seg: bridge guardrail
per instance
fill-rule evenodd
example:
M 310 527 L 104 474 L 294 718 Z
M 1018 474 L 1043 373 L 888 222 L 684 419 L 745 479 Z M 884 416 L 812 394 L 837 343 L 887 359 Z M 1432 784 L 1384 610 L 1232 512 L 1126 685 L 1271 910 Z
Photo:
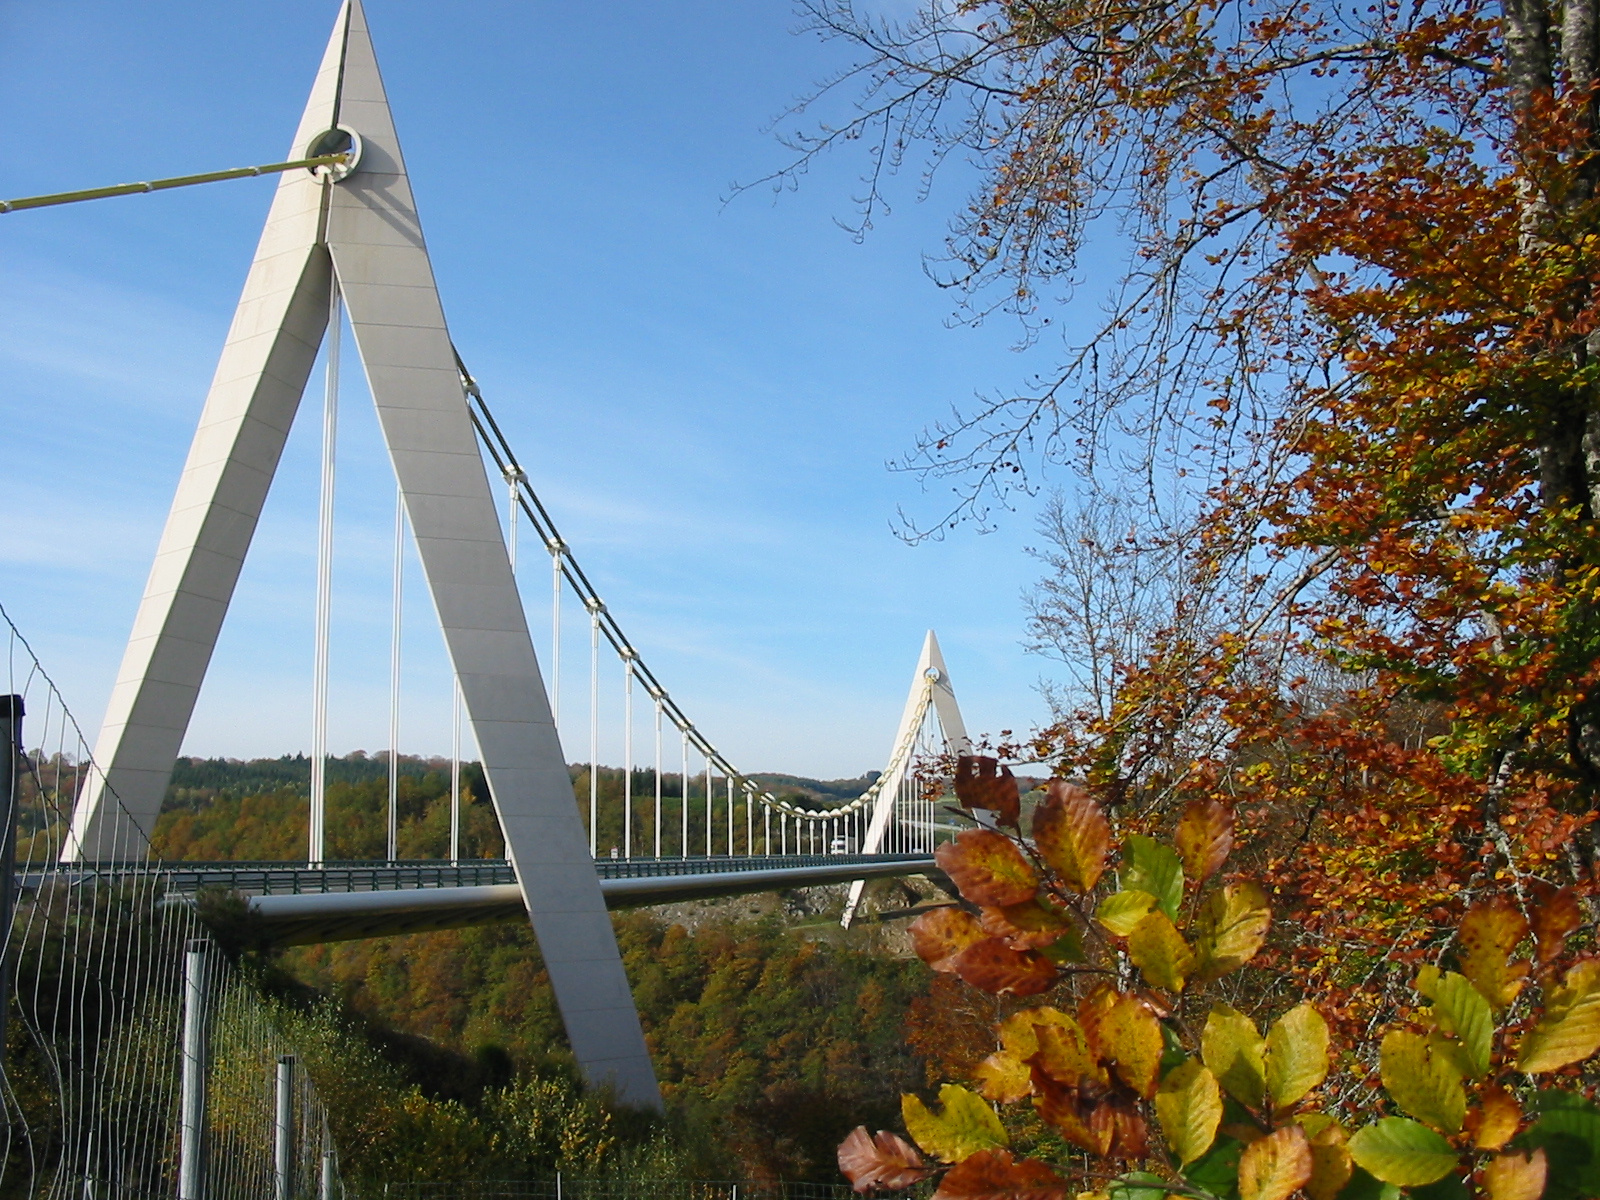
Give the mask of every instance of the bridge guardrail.
M 47 883 L 66 881 L 80 886 L 102 878 L 126 879 L 132 876 L 161 876 L 172 893 L 189 894 L 207 886 L 219 886 L 248 895 L 303 894 L 483 886 L 518 882 L 507 859 L 451 861 L 434 860 L 329 863 L 319 868 L 296 862 L 76 862 L 29 868 L 18 879 L 23 889 L 35 889 Z M 927 854 L 829 855 L 604 859 L 595 861 L 596 872 L 605 879 L 640 878 L 922 860 Z

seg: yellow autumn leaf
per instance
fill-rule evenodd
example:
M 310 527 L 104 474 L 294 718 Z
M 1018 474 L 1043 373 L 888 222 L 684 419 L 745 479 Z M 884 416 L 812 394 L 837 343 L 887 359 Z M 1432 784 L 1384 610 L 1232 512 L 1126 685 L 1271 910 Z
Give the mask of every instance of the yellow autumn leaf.
M 1219 1003 L 1211 1010 L 1202 1034 L 1202 1058 L 1227 1092 L 1249 1108 L 1259 1110 L 1264 1102 L 1265 1086 L 1264 1040 L 1249 1017 L 1227 1005 Z
M 1240 1200 L 1286 1200 L 1294 1192 L 1309 1182 L 1312 1176 L 1313 1160 L 1311 1149 L 1303 1129 L 1290 1124 L 1253 1142 L 1244 1149 L 1239 1162 L 1238 1181 Z
M 1448 1054 L 1440 1053 L 1427 1036 L 1404 1030 L 1391 1030 L 1383 1039 L 1380 1049 L 1380 1074 L 1385 1087 L 1398 1106 L 1409 1115 L 1440 1132 L 1452 1135 L 1462 1130 L 1466 1108 L 1466 1098 L 1460 1067 Z
M 974 1071 L 973 1078 L 983 1096 L 991 1101 L 1003 1104 L 1014 1103 L 1028 1097 L 1032 1091 L 1032 1074 L 1030 1066 L 1002 1050 L 987 1057 Z
M 1022 1010 L 1012 1014 L 1002 1021 L 998 1030 L 1000 1042 L 1005 1051 L 1018 1060 L 1027 1060 L 1037 1052 L 1038 1046 L 1035 1028 L 1040 1025 L 1048 1025 L 1077 1028 L 1077 1022 L 1070 1015 L 1052 1007 L 1036 1007 Z
M 1172 992 L 1180 992 L 1195 966 L 1195 955 L 1174 925 L 1164 912 L 1157 910 L 1150 913 L 1140 920 L 1129 935 L 1128 944 L 1129 955 L 1150 983 Z
M 1287 1110 L 1326 1078 L 1329 1062 L 1329 1032 L 1325 1021 L 1312 1004 L 1304 1003 L 1281 1016 L 1269 1032 L 1266 1043 L 1266 1087 L 1275 1110 Z
M 1039 1047 L 1033 1060 L 1045 1074 L 1059 1082 L 1077 1087 L 1083 1079 L 1103 1084 L 1108 1081 L 1108 1076 L 1090 1051 L 1084 1030 L 1075 1021 L 1070 1025 L 1040 1025 L 1035 1027 Z
M 1149 1007 L 1135 995 L 1121 994 L 1096 1027 L 1094 1040 L 1101 1057 L 1112 1061 L 1119 1077 L 1143 1097 L 1148 1098 L 1155 1092 L 1164 1045 L 1159 1021 Z
M 1503 1009 L 1513 1001 L 1521 990 L 1529 965 L 1524 962 L 1513 962 L 1511 956 L 1519 942 L 1530 933 L 1527 921 L 1509 900 L 1497 898 L 1471 906 L 1463 917 L 1458 933 L 1458 943 L 1463 974 L 1496 1010 Z
M 1250 961 L 1264 942 L 1272 918 L 1265 893 L 1254 882 L 1242 881 L 1212 892 L 1194 922 L 1196 975 L 1207 980 L 1219 978 Z
M 1215 1076 L 1198 1060 L 1191 1058 L 1169 1071 L 1161 1083 L 1154 1100 L 1155 1109 L 1164 1135 L 1183 1166 L 1205 1153 L 1213 1144 L 1223 1111 L 1221 1092 Z
M 1353 1175 L 1354 1167 L 1349 1151 L 1347 1134 L 1339 1124 L 1331 1120 L 1309 1136 L 1309 1142 L 1312 1159 L 1311 1177 L 1304 1186 L 1311 1200 L 1335 1200 Z
M 981 1151 L 1008 1145 L 1009 1139 L 994 1109 L 978 1095 L 958 1085 L 946 1084 L 941 1086 L 939 1096 L 940 1112 L 931 1111 L 915 1094 L 903 1094 L 902 1099 L 902 1116 L 908 1132 L 921 1149 L 947 1163 L 958 1163 Z
M 1120 937 L 1127 937 L 1144 917 L 1157 907 L 1158 901 L 1155 896 L 1142 890 L 1132 889 L 1120 891 L 1107 897 L 1096 908 L 1095 919 L 1113 934 Z
M 1528 1155 L 1508 1153 L 1498 1155 L 1482 1167 L 1481 1180 L 1488 1200 L 1537 1200 L 1544 1195 L 1547 1173 L 1545 1151 L 1541 1147 Z
M 1517 1070 L 1530 1074 L 1546 1072 L 1587 1059 L 1600 1048 L 1600 960 L 1587 960 L 1577 964 L 1568 971 L 1561 985 L 1551 989 L 1544 1015 L 1524 1037 L 1519 1051 Z

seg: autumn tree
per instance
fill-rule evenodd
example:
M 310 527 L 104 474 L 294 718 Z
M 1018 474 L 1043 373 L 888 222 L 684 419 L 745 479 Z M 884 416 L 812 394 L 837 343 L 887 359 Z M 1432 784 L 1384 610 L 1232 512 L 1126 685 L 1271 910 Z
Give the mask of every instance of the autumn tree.
M 1314 997 L 1290 996 L 1253 1015 L 1237 980 L 1263 952 L 1275 914 L 1262 885 L 1229 869 L 1237 831 L 1234 810 L 1212 798 L 1189 802 L 1167 840 L 1133 833 L 1119 840 L 1102 806 L 1085 789 L 1059 780 L 1025 821 L 1015 782 L 993 759 L 961 759 L 956 787 L 964 805 L 987 812 L 984 824 L 939 847 L 937 857 L 966 902 L 922 914 L 912 928 L 916 951 L 931 967 L 984 992 L 1025 999 L 992 1030 L 994 1050 L 962 1083 L 944 1083 L 932 1108 L 914 1092 L 902 1097 L 902 1121 L 915 1146 L 892 1131 L 858 1128 L 839 1146 L 839 1166 L 858 1191 L 900 1190 L 937 1178 L 934 1200 L 1064 1200 L 1077 1185 L 1079 1200 L 1173 1196 L 1261 1200 L 1487 1196 L 1491 1200 L 1559 1200 L 1600 1195 L 1600 1110 L 1582 1092 L 1600 1042 L 1600 960 L 1570 940 L 1582 919 L 1574 890 L 1553 891 L 1528 917 L 1506 896 L 1477 901 L 1462 918 L 1453 950 L 1414 972 L 1410 1002 L 1380 1028 L 1341 1038 Z M 1018 1111 L 1056 1136 L 1020 1145 Z
M 870 225 L 892 175 L 925 149 L 930 171 L 959 156 L 980 178 L 952 231 L 942 277 L 975 317 L 1009 309 L 1035 339 L 1068 313 L 1058 367 L 932 430 L 906 465 L 955 487 L 951 507 L 912 536 L 987 516 L 1058 466 L 1142 516 L 1130 544 L 1159 555 L 1181 547 L 1172 601 L 1110 657 L 1104 702 L 1068 712 L 1027 750 L 1086 782 L 1129 830 L 1150 829 L 1196 800 L 1240 805 L 1252 868 L 1298 918 L 1270 952 L 1357 1024 L 1404 1003 L 1415 963 L 1442 950 L 1469 903 L 1507 883 L 1521 906 L 1562 885 L 1593 891 L 1600 787 L 1600 399 L 1596 392 L 1596 20 L 1592 0 L 1428 0 L 1343 6 L 1322 0 L 1184 0 L 1149 8 L 1070 0 L 937 3 L 903 24 L 862 16 L 845 0 L 813 0 L 812 28 L 851 47 L 856 64 L 826 85 L 788 128 L 801 161 L 850 140 L 871 148 L 860 219 Z M 1090 251 L 1096 265 L 1118 252 L 1127 266 L 1099 317 L 1082 320 Z M 854 105 L 830 122 L 826 105 L 841 97 Z M 1389 990 L 1358 986 L 1375 970 Z

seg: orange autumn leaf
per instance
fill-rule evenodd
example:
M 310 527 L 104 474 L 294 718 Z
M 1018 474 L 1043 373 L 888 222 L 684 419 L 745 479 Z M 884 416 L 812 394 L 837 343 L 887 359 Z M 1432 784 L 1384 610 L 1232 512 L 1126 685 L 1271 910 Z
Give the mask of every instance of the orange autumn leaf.
M 1240 1200 L 1285 1200 L 1312 1179 L 1313 1161 L 1312 1151 L 1303 1129 L 1296 1125 L 1289 1125 L 1250 1143 L 1245 1149 L 1239 1161 L 1238 1183 Z
M 1583 924 L 1583 912 L 1577 893 L 1570 887 L 1556 888 L 1536 880 L 1532 888 L 1533 900 L 1528 910 L 1536 946 L 1536 960 L 1541 966 L 1549 963 L 1559 956 L 1569 935 Z
M 1176 831 L 1176 847 L 1183 862 L 1186 875 L 1199 887 L 1224 864 L 1232 849 L 1234 822 L 1232 809 L 1214 797 L 1202 797 L 1191 801 L 1187 806 Z
M 1065 1200 L 1067 1183 L 1044 1164 L 1032 1159 L 1016 1160 L 1006 1149 L 993 1149 L 974 1154 L 952 1168 L 945 1174 L 932 1200 Z
M 875 1138 L 869 1135 L 865 1126 L 858 1126 L 838 1147 L 838 1168 L 851 1183 L 855 1191 L 864 1193 L 877 1188 L 896 1190 L 908 1187 L 924 1178 L 927 1173 L 922 1159 L 915 1147 L 892 1132 L 880 1131 Z
M 1033 899 L 1039 884 L 1037 873 L 1012 840 L 992 830 L 977 829 L 964 831 L 952 841 L 940 845 L 935 854 L 936 863 L 952 880 L 966 899 L 978 905 L 1002 907 L 1022 904 Z
M 1521 990 L 1528 968 L 1526 962 L 1514 962 L 1511 957 L 1516 947 L 1529 932 L 1529 924 L 1510 900 L 1502 897 L 1472 905 L 1463 917 L 1458 936 L 1461 953 L 1461 971 L 1495 1009 L 1503 1009 L 1513 1001 Z
M 1030 900 L 1021 904 L 983 908 L 980 918 L 983 931 L 991 936 L 1005 938 L 1014 949 L 1039 949 L 1052 945 L 1072 930 L 1071 924 L 1061 916 L 1047 909 L 1035 901 Z
M 1108 1151 L 1114 1130 L 1090 1128 L 1090 1112 L 1086 1107 L 1078 1087 L 1058 1082 L 1042 1071 L 1036 1063 L 1033 1069 L 1034 1106 L 1041 1119 L 1051 1125 L 1070 1142 L 1092 1154 L 1103 1155 Z
M 979 921 L 964 910 L 953 906 L 947 906 L 930 910 L 918 916 L 909 928 L 914 949 L 918 956 L 936 972 L 956 973 L 954 959 L 965 949 L 985 936 Z
M 1046 990 L 1056 981 L 1057 969 L 1053 963 L 1037 951 L 1014 951 L 1003 938 L 985 938 L 971 944 L 957 954 L 952 962 L 955 973 L 972 986 L 993 994 L 1022 996 L 1038 994 Z
M 1020 795 L 1016 781 L 1008 767 L 1001 766 L 994 757 L 962 755 L 958 758 L 954 786 L 958 801 L 967 809 L 983 809 L 995 812 L 1000 823 L 1015 826 L 1020 818 Z
M 1547 1165 L 1544 1148 L 1538 1148 L 1529 1154 L 1507 1153 L 1498 1155 L 1483 1166 L 1480 1177 L 1488 1200 L 1539 1200 L 1544 1194 L 1547 1177 Z
M 1474 1147 L 1484 1150 L 1499 1150 L 1519 1131 L 1523 1117 L 1521 1108 L 1514 1096 L 1496 1084 L 1484 1089 L 1480 1097 L 1480 1107 L 1469 1111 L 1466 1122 L 1467 1131 L 1472 1134 Z
M 1149 1152 L 1147 1123 L 1133 1102 L 1123 1097 L 1118 1097 L 1097 1105 L 1089 1114 L 1089 1124 L 1097 1139 L 1108 1148 L 1102 1153 L 1111 1158 L 1135 1161 L 1145 1158 Z
M 1103 873 L 1110 847 L 1110 826 L 1099 805 L 1083 788 L 1062 780 L 1051 780 L 1046 800 L 1033 817 L 1033 837 L 1041 856 L 1069 887 L 1080 893 L 1091 892 Z

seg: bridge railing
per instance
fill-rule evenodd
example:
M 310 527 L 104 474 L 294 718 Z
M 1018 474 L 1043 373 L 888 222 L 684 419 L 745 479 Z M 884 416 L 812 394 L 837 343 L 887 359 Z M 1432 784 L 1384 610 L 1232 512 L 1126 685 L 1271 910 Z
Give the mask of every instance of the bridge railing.
M 79 885 L 101 879 L 119 883 L 138 878 L 156 878 L 168 893 L 191 894 L 211 885 L 250 895 L 308 894 L 486 886 L 517 883 L 513 868 L 506 859 L 450 861 L 331 862 L 316 868 L 300 862 L 155 863 L 147 861 L 34 864 L 18 875 L 23 892 L 34 892 L 60 882 Z M 864 855 L 778 855 L 728 858 L 724 857 L 601 859 L 594 864 L 602 879 L 667 877 L 923 860 L 925 853 Z

